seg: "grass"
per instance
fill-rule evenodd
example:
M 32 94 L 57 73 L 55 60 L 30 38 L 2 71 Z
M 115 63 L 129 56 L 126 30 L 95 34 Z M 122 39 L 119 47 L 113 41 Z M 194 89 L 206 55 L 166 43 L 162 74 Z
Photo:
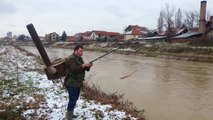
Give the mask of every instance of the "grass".
M 124 101 L 123 96 L 122 94 L 115 93 L 111 94 L 107 94 L 102 91 L 94 85 L 92 87 L 87 84 L 84 84 L 83 89 L 83 98 L 87 99 L 88 100 L 92 100 L 100 102 L 103 104 L 110 104 L 112 105 L 112 109 L 116 109 L 122 111 L 126 111 L 126 114 L 130 114 L 134 117 L 139 119 L 137 120 L 143 120 L 145 119 L 143 115 L 144 111 L 145 110 L 137 110 L 135 106 L 131 102 L 127 101 Z M 98 112 L 97 113 L 98 115 Z
M 12 82 L 15 80 L 9 80 L 1 79 L 0 82 L 0 93 L 2 94 L 0 102 L 0 120 L 25 120 L 25 119 L 22 115 L 22 111 L 29 109 L 38 109 L 40 108 L 39 103 L 45 102 L 44 95 L 38 94 L 33 94 L 33 91 L 38 91 L 38 88 L 35 88 L 31 86 L 31 83 L 23 84 L 19 84 L 17 87 L 16 83 Z M 28 102 L 24 102 L 22 98 L 24 98 L 25 94 L 30 95 L 36 100 L 34 102 L 30 101 Z M 19 96 L 19 98 L 13 98 L 15 94 Z M 33 113 L 32 116 L 35 116 L 36 114 L 37 113 Z M 7 95 L 2 95 L 4 94 L 9 94 Z
M 8 105 L 7 105 L 0 103 L 0 109 L 5 111 L 0 111 L 0 120 L 25 120 L 25 118 L 21 115 L 22 111 L 22 109 L 17 109 L 16 106 L 17 104 L 16 103 L 12 103 Z

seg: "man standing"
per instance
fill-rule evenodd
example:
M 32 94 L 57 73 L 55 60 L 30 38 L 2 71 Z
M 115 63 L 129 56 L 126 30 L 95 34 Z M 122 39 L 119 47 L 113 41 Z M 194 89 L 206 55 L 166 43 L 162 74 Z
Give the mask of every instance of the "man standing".
M 84 62 L 81 56 L 83 55 L 83 50 L 84 52 L 83 46 L 79 45 L 76 45 L 74 49 L 74 53 L 71 55 L 65 60 L 67 73 L 65 80 L 65 85 L 68 91 L 69 96 L 69 100 L 67 109 L 67 113 L 66 116 L 67 120 L 72 120 L 73 116 L 74 118 L 73 112 L 74 114 L 74 108 L 78 99 L 80 94 L 80 90 L 83 84 L 83 83 L 85 76 L 85 71 L 89 71 L 91 67 L 94 64 L 90 63 L 84 63 Z

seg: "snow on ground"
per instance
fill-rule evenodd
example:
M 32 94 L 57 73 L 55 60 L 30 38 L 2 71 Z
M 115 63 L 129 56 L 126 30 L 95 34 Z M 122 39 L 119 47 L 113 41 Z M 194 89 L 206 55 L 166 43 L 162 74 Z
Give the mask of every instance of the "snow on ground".
M 10 88 L 5 84 L 1 85 L 0 89 L 3 88 L 3 92 L 2 93 L 1 98 L 11 97 L 11 102 L 15 100 L 21 100 L 22 103 L 16 106 L 17 110 L 19 108 L 27 107 L 22 112 L 22 116 L 27 120 L 45 118 L 43 119 L 56 120 L 65 120 L 66 109 L 68 101 L 68 95 L 67 91 L 63 87 L 60 81 L 53 82 L 47 79 L 47 78 L 44 74 L 40 74 L 37 70 L 42 67 L 33 56 L 26 56 L 26 54 L 10 46 L 1 46 L 0 51 L 0 78 L 5 80 L 13 80 L 13 85 L 17 85 L 15 88 Z M 78 116 L 75 120 L 84 120 L 82 119 L 93 120 L 99 119 L 108 120 L 117 120 L 124 119 L 127 117 L 124 111 L 113 110 L 111 105 L 103 105 L 98 102 L 86 100 L 81 97 L 78 101 L 75 109 L 74 114 Z M 11 90 L 20 87 L 18 86 L 22 85 L 28 89 L 23 91 L 17 92 L 17 90 L 13 91 Z M 128 115 L 132 120 L 137 119 Z M 6 101 L 0 100 L 0 103 L 5 102 Z M 26 107 L 26 104 L 30 105 Z M 11 103 L 6 103 L 9 104 Z

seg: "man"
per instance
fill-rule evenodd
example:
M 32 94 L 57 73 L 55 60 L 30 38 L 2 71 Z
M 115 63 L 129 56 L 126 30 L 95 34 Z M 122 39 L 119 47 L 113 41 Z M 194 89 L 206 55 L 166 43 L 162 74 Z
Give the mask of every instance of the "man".
M 66 116 L 67 120 L 71 120 L 74 116 L 73 114 L 74 112 L 74 108 L 79 97 L 80 93 L 80 88 L 82 87 L 85 76 L 85 71 L 89 71 L 91 67 L 94 64 L 90 63 L 84 63 L 84 62 L 81 56 L 83 55 L 83 50 L 84 52 L 83 46 L 79 45 L 76 45 L 74 49 L 74 53 L 68 57 L 65 61 L 67 70 L 67 74 L 65 80 L 65 85 L 68 91 L 69 96 L 69 100 L 67 109 L 67 113 Z

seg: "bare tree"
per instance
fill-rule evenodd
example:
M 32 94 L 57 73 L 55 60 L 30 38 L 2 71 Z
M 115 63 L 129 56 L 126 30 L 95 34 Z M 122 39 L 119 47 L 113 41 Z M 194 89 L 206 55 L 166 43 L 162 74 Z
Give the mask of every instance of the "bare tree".
M 173 36 L 175 31 L 173 31 L 175 27 L 178 28 L 182 27 L 183 25 L 187 27 L 189 30 L 194 28 L 198 28 L 199 26 L 199 22 L 200 16 L 199 12 L 195 10 L 193 11 L 185 11 L 183 16 L 182 10 L 179 8 L 177 12 L 175 14 L 175 7 L 168 4 L 166 4 L 166 7 L 160 11 L 160 14 L 157 22 L 157 26 L 158 32 L 162 32 L 162 31 L 164 28 L 167 34 L 168 39 L 169 38 Z M 206 20 L 208 21 L 210 19 L 211 13 L 209 9 L 206 14 Z
M 206 16 L 206 20 L 210 20 L 210 17 L 212 14 L 210 10 L 208 10 Z
M 194 27 L 197 28 L 199 27 L 199 23 L 200 17 L 199 19 L 200 15 L 199 12 L 195 10 L 194 12 L 195 18 L 195 22 Z
M 176 28 L 180 28 L 182 25 L 182 9 L 181 11 L 180 7 L 175 15 L 175 26 Z
M 163 12 L 163 16 L 165 23 L 165 25 L 164 25 L 166 29 L 167 33 L 167 37 L 170 42 L 170 37 L 172 37 L 173 33 L 174 23 L 174 19 L 175 7 L 172 6 L 172 7 L 168 4 L 166 4 L 166 7 L 164 11 Z
M 186 26 L 190 29 L 194 27 L 195 17 L 194 13 L 190 11 L 186 11 L 185 14 L 185 21 L 184 22 Z
M 185 22 L 184 23 L 189 29 L 196 28 L 199 26 L 199 13 L 196 11 L 186 11 L 185 14 Z
M 161 33 L 163 30 L 164 23 L 163 16 L 163 11 L 160 11 L 160 15 L 159 16 L 157 25 L 158 27 L 157 28 L 159 33 Z

